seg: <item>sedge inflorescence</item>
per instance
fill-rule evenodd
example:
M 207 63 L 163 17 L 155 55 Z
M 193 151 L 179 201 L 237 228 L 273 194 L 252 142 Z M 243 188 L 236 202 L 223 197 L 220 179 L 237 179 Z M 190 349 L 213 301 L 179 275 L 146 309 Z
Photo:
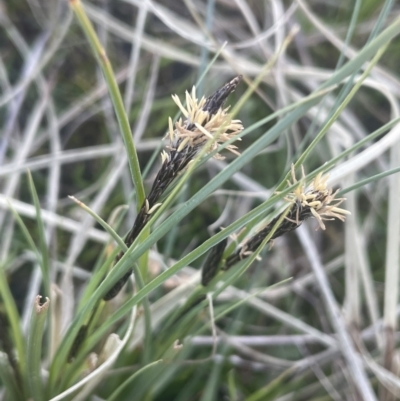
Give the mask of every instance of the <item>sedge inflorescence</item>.
M 309 185 L 305 185 L 305 174 L 302 166 L 302 180 L 293 192 L 288 195 L 285 199 L 295 204 L 294 208 L 296 212 L 296 219 L 293 221 L 298 225 L 307 218 L 309 213 L 317 220 L 320 228 L 325 230 L 324 220 L 333 220 L 336 218 L 344 222 L 346 215 L 351 214 L 346 210 L 338 206 L 344 202 L 345 198 L 336 198 L 338 191 L 333 192 L 332 188 L 328 188 L 327 183 L 330 174 L 318 173 Z M 294 165 L 292 165 L 291 170 L 292 182 L 288 182 L 289 186 L 299 183 L 296 178 Z
M 292 165 L 291 172 L 292 181 L 288 181 L 288 187 L 296 185 L 295 189 L 283 198 L 292 205 L 282 221 L 275 231 L 271 234 L 273 228 L 282 215 L 280 214 L 269 222 L 253 236 L 244 240 L 239 246 L 236 251 L 232 254 L 223 262 L 217 262 L 217 264 L 222 264 L 222 269 L 227 270 L 241 260 L 246 258 L 256 251 L 263 241 L 269 236 L 267 243 L 269 243 L 276 238 L 281 236 L 296 229 L 305 221 L 310 218 L 315 218 L 318 223 L 318 228 L 325 230 L 325 226 L 324 221 L 337 219 L 344 221 L 346 216 L 351 212 L 339 207 L 346 198 L 336 198 L 337 192 L 328 187 L 327 182 L 329 175 L 320 173 L 308 184 L 306 184 L 306 178 L 302 167 L 302 177 L 299 182 L 296 177 L 294 164 Z M 203 270 L 208 278 L 207 282 L 210 281 L 210 274 L 206 272 L 211 268 L 205 264 Z M 211 271 L 216 272 L 217 270 L 215 259 Z M 219 252 L 221 259 L 224 251 L 219 248 Z
M 169 117 L 169 127 L 167 135 L 170 141 L 169 145 L 161 154 L 162 163 L 149 193 L 144 201 L 132 227 L 125 239 L 125 244 L 129 247 L 141 232 L 154 212 L 161 204 L 160 199 L 168 187 L 206 145 L 205 151 L 209 153 L 228 140 L 234 139 L 244 129 L 240 120 L 235 120 L 229 113 L 229 107 L 224 109 L 224 104 L 228 96 L 233 92 L 240 81 L 242 76 L 237 76 L 219 89 L 209 97 L 198 100 L 196 94 L 196 87 L 192 89 L 191 93 L 186 92 L 186 106 L 184 106 L 177 95 L 171 96 L 184 116 L 174 123 Z M 132 274 L 132 270 L 129 270 L 102 299 L 107 301 L 115 297 Z M 225 147 L 234 154 L 239 154 L 236 146 L 230 144 Z M 121 251 L 117 256 L 115 264 L 121 259 L 125 252 Z M 217 153 L 213 156 L 220 159 L 223 157 Z
M 243 126 L 240 120 L 234 120 L 228 112 L 230 107 L 224 109 L 220 107 L 215 111 L 215 103 L 211 104 L 209 100 L 204 97 L 198 100 L 196 94 L 196 88 L 193 86 L 191 93 L 186 92 L 186 108 L 181 102 L 177 95 L 173 95 L 172 98 L 181 111 L 185 118 L 185 121 L 181 118 L 173 124 L 172 119 L 169 117 L 169 129 L 168 133 L 171 145 L 167 148 L 171 151 L 190 153 L 198 151 L 205 143 L 211 139 L 207 152 L 211 152 L 218 147 L 218 145 L 226 142 L 235 137 L 243 130 Z M 230 144 L 225 148 L 238 156 L 237 146 Z M 169 159 L 169 155 L 165 150 L 162 154 L 163 161 Z M 220 154 L 216 153 L 213 158 L 224 159 Z M 236 78 L 228 84 L 237 85 Z

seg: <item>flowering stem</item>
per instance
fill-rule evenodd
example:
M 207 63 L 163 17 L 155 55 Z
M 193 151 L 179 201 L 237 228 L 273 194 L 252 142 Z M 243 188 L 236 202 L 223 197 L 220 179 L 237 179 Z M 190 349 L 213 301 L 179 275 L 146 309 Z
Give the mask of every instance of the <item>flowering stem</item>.
M 139 211 L 145 199 L 145 193 L 143 185 L 140 167 L 135 146 L 133 140 L 129 122 L 124 106 L 120 91 L 111 64 L 103 47 L 102 46 L 94 29 L 84 10 L 80 0 L 70 0 L 70 7 L 74 12 L 92 48 L 93 52 L 96 57 L 104 75 L 108 88 L 117 118 L 128 156 L 129 164 L 132 177 L 136 189 L 137 197 L 137 210 Z
M 129 248 L 144 230 L 148 232 L 147 224 L 155 211 L 164 205 L 159 200 L 171 184 L 184 170 L 191 171 L 194 165 L 205 152 L 210 152 L 210 147 L 217 147 L 219 142 L 227 141 L 238 134 L 244 128 L 239 120 L 232 120 L 223 107 L 227 98 L 235 89 L 242 77 L 238 76 L 228 82 L 207 98 L 197 99 L 195 86 L 190 94 L 186 91 L 186 109 L 177 95 L 171 96 L 186 119 L 179 119 L 174 125 L 170 117 L 169 122 L 169 128 L 170 146 L 161 153 L 162 165 L 156 176 L 151 189 L 141 206 L 132 228 L 125 239 L 125 245 Z M 102 298 L 108 302 L 117 295 L 130 277 L 132 270 L 128 270 Z M 115 264 L 124 256 L 125 251 L 121 250 L 116 259 Z M 230 145 L 226 148 L 237 154 L 236 146 Z
M 135 186 L 137 199 L 137 211 L 139 212 L 145 200 L 145 193 L 137 154 L 132 135 L 128 118 L 120 91 L 109 59 L 92 25 L 85 12 L 80 0 L 70 0 L 70 7 L 74 12 L 89 42 L 101 68 L 105 78 L 112 101 L 126 149 L 132 178 Z M 141 259 L 141 265 L 147 264 L 147 258 L 146 253 Z M 143 304 L 149 304 L 146 299 Z M 149 314 L 145 315 L 149 318 Z

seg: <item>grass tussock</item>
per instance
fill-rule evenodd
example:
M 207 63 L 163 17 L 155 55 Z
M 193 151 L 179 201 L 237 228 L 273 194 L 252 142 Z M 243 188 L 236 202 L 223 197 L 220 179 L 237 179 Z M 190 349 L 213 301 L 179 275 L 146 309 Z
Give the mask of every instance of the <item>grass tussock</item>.
M 235 401 L 343 400 L 392 401 L 400 397 L 398 334 L 400 243 L 400 83 L 396 68 L 400 29 L 400 7 L 393 0 L 320 5 L 314 2 L 139 1 L 113 2 L 74 2 L 55 1 L 45 5 L 30 1 L 4 5 L 0 18 L 0 231 L 0 401 L 118 400 Z

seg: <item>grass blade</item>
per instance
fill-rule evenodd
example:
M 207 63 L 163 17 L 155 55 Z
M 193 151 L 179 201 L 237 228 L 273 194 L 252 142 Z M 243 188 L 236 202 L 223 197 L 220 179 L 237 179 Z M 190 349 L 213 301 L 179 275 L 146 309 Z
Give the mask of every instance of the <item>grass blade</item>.
M 41 370 L 42 346 L 44 327 L 50 302 L 49 298 L 42 304 L 40 304 L 41 296 L 38 295 L 35 300 L 32 313 L 30 330 L 28 335 L 27 356 L 28 380 L 30 394 L 33 398 L 34 401 L 45 401 L 46 397 L 42 380 Z
M 145 194 L 142 180 L 140 167 L 135 146 L 133 140 L 128 118 L 124 106 L 121 94 L 110 62 L 104 49 L 101 44 L 93 27 L 85 12 L 80 0 L 70 0 L 70 6 L 74 12 L 90 44 L 98 62 L 103 72 L 114 107 L 128 156 L 129 164 L 132 177 L 137 193 L 137 210 L 139 210 L 145 199 Z
M 148 364 L 137 371 L 133 374 L 127 379 L 113 392 L 109 398 L 107 398 L 107 401 L 115 401 L 119 399 L 117 398 L 125 389 L 127 387 L 141 374 L 152 367 L 162 362 L 162 360 L 158 360 L 156 361 Z
M 49 271 L 50 271 L 48 251 L 46 241 L 44 224 L 42 219 L 41 210 L 40 204 L 36 189 L 31 175 L 28 170 L 28 177 L 31 194 L 33 199 L 36 211 L 36 217 L 37 225 L 39 236 L 39 241 L 40 255 L 39 262 L 42 272 L 42 276 L 44 288 L 44 293 L 46 297 L 50 296 L 50 280 Z

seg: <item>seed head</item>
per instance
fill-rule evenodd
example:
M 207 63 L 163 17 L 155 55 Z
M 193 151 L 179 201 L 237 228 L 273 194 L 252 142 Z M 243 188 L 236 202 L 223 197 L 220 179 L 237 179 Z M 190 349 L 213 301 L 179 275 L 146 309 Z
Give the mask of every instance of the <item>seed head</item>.
M 223 86 L 207 98 L 197 99 L 195 86 L 190 94 L 186 91 L 186 108 L 181 102 L 177 95 L 172 96 L 174 101 L 182 112 L 184 119 L 180 118 L 174 125 L 170 117 L 168 123 L 168 133 L 170 144 L 166 149 L 161 152 L 162 165 L 156 176 L 150 191 L 142 205 L 133 225 L 125 240 L 125 244 L 129 247 L 137 237 L 150 219 L 152 213 L 161 205 L 159 201 L 165 191 L 180 173 L 187 167 L 210 138 L 214 140 L 207 150 L 209 152 L 217 148 L 219 143 L 223 143 L 234 137 L 244 129 L 240 120 L 233 120 L 227 108 L 223 108 L 225 102 L 230 93 L 234 91 L 242 77 L 238 76 Z M 115 297 L 130 277 L 133 270 L 129 270 L 102 299 L 107 301 Z M 235 145 L 229 145 L 225 148 L 238 155 Z M 116 257 L 115 264 L 121 259 L 125 252 L 121 251 Z M 215 158 L 223 158 L 216 153 Z
M 228 112 L 229 108 L 222 108 L 227 97 L 236 87 L 241 78 L 240 76 L 229 82 L 208 98 L 203 97 L 199 100 L 196 95 L 196 88 L 193 86 L 191 93 L 186 92 L 186 108 L 182 103 L 177 95 L 173 95 L 172 98 L 181 111 L 185 119 L 180 118 L 173 126 L 171 118 L 169 121 L 169 129 L 168 134 L 170 141 L 169 150 L 195 155 L 207 141 L 211 138 L 215 140 L 207 151 L 210 152 L 218 147 L 218 145 L 227 141 L 234 137 L 243 130 L 243 126 L 240 120 L 234 120 Z M 228 145 L 227 149 L 238 156 L 237 146 L 232 145 Z M 223 159 L 222 155 L 217 154 L 213 157 Z M 165 153 L 161 158 L 165 159 Z
M 291 168 L 292 182 L 288 180 L 288 185 L 298 184 L 294 191 L 288 194 L 284 199 L 293 204 L 291 209 L 281 224 L 270 238 L 269 242 L 278 237 L 297 228 L 306 220 L 311 217 L 317 218 L 318 224 L 318 228 L 325 230 L 325 225 L 323 221 L 338 219 L 344 222 L 345 216 L 351 213 L 339 206 L 346 198 L 335 198 L 337 191 L 333 193 L 332 189 L 327 187 L 327 183 L 328 175 L 318 174 L 310 184 L 306 185 L 304 171 L 302 167 L 302 180 L 298 182 L 295 175 L 294 164 Z M 269 234 L 280 216 L 277 216 L 252 237 L 245 240 L 235 252 L 227 258 L 224 270 L 228 269 L 236 263 L 250 255 L 255 251 Z
M 324 220 L 333 220 L 336 218 L 342 221 L 345 221 L 345 216 L 350 214 L 350 212 L 342 208 L 337 207 L 346 199 L 344 198 L 336 198 L 337 191 L 333 192 L 332 188 L 327 187 L 328 174 L 319 173 L 307 187 L 305 183 L 305 174 L 302 166 L 302 180 L 294 191 L 288 195 L 285 199 L 291 202 L 295 203 L 296 217 L 295 222 L 299 225 L 301 222 L 301 216 L 308 218 L 307 213 L 311 213 L 317 220 L 320 228 L 325 230 Z M 292 182 L 288 182 L 289 186 L 298 182 L 295 175 L 294 165 L 291 166 Z
M 206 287 L 210 281 L 215 277 L 218 272 L 219 267 L 227 242 L 227 238 L 226 238 L 220 242 L 215 246 L 211 250 L 207 256 L 207 257 L 202 268 L 201 284 Z

